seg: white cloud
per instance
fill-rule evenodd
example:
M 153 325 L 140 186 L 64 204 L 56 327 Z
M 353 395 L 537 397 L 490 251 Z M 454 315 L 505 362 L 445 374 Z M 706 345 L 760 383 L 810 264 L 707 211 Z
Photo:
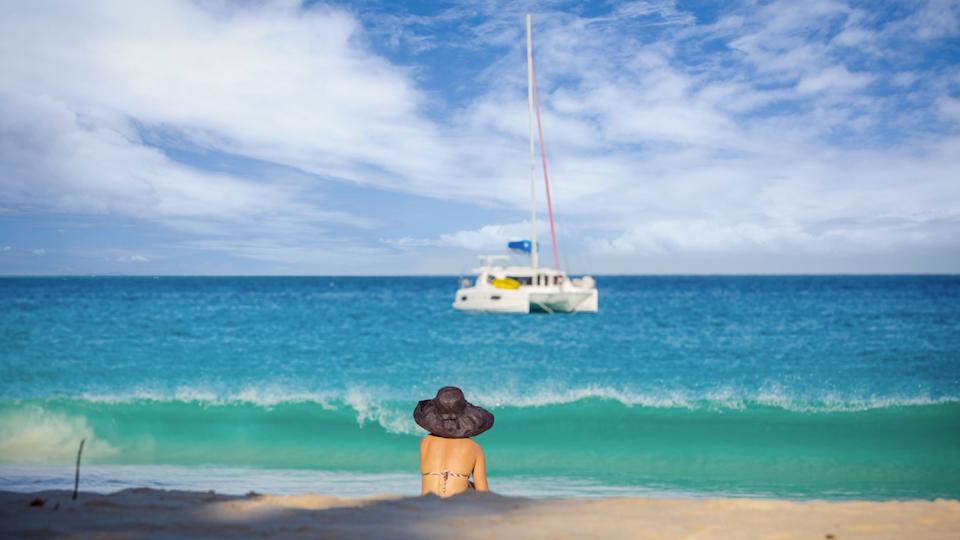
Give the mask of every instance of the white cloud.
M 913 84 L 917 81 L 918 77 L 916 73 L 908 71 L 900 72 L 893 75 L 892 80 L 893 84 L 900 86 L 908 86 Z
M 596 255 L 629 256 L 633 255 L 650 256 L 700 254 L 735 256 L 739 254 L 752 253 L 779 255 L 849 256 L 882 253 L 890 255 L 904 245 L 919 247 L 934 247 L 950 241 L 951 227 L 945 228 L 929 216 L 877 216 L 872 219 L 839 219 L 813 227 L 803 227 L 795 222 L 770 220 L 745 223 L 727 223 L 722 221 L 688 220 L 660 220 L 641 224 L 611 239 L 600 238 L 590 241 L 590 252 Z M 949 216 L 948 220 L 956 220 L 956 216 Z
M 439 245 L 463 248 L 473 251 L 503 250 L 509 241 L 529 238 L 531 230 L 529 221 L 520 223 L 487 225 L 475 230 L 467 230 L 441 235 L 438 242 Z
M 324 241 L 313 241 L 302 238 L 280 238 L 265 236 L 248 238 L 235 238 L 189 241 L 188 246 L 194 249 L 217 252 L 224 252 L 257 261 L 274 263 L 284 265 L 284 269 L 299 273 L 312 268 L 335 268 L 338 273 L 383 274 L 393 271 L 382 265 L 385 256 L 391 254 L 384 247 L 363 245 L 342 240 Z M 324 266 L 329 264 L 331 260 L 338 263 L 336 267 Z
M 359 182 L 374 181 L 359 172 L 366 167 L 376 179 L 389 176 L 381 153 L 403 156 L 411 168 L 427 158 L 416 147 L 431 127 L 413 114 L 418 97 L 402 72 L 352 44 L 357 22 L 345 14 L 320 8 L 302 13 L 296 3 L 269 3 L 259 7 L 223 7 L 185 2 L 138 4 L 107 2 L 72 5 L 36 3 L 19 6 L 16 17 L 3 17 L 0 56 L 6 75 L 0 83 L 0 160 L 6 173 L 0 181 L 0 193 L 8 204 L 40 205 L 60 211 L 116 214 L 161 221 L 175 226 L 188 223 L 234 231 L 237 224 L 303 231 L 324 222 L 369 227 L 374 220 L 350 215 L 305 194 L 311 187 L 306 181 L 272 177 L 268 183 L 241 179 L 227 174 L 205 172 L 174 161 L 142 141 L 136 126 L 168 129 L 188 143 L 295 166 L 326 175 L 346 175 Z
M 681 221 L 677 220 L 662 220 L 640 226 L 630 230 L 611 240 L 596 240 L 593 248 L 599 254 L 609 253 L 618 255 L 641 254 L 649 255 L 670 252 L 687 253 L 696 252 L 728 253 L 758 248 L 763 251 L 776 251 L 784 247 L 785 242 L 806 241 L 806 234 L 795 227 L 784 226 L 776 227 L 762 227 L 754 223 L 742 223 L 730 225 L 714 223 L 700 220 Z
M 42 248 L 37 248 L 39 249 L 32 249 L 31 253 L 38 256 L 42 256 L 46 254 L 46 250 Z
M 933 39 L 947 37 L 955 37 L 960 35 L 960 5 L 954 0 L 929 0 L 917 9 L 902 24 L 911 30 L 921 39 Z
M 472 251 L 501 251 L 505 249 L 508 242 L 518 240 L 529 239 L 531 235 L 530 221 L 522 221 L 514 223 L 485 225 L 477 229 L 463 230 L 442 234 L 436 238 L 417 238 L 405 237 L 397 239 L 382 239 L 381 242 L 397 248 L 406 250 L 424 247 L 450 247 L 464 249 Z M 549 234 L 549 229 L 542 223 L 538 222 L 538 235 Z
M 860 73 L 852 73 L 842 66 L 833 66 L 822 71 L 814 75 L 803 78 L 797 86 L 797 91 L 801 93 L 812 93 L 824 91 L 829 91 L 848 92 L 858 90 L 869 84 L 873 80 L 872 76 Z
M 953 98 L 948 96 L 944 96 L 938 101 L 939 110 L 943 115 L 955 121 L 960 121 L 960 99 Z

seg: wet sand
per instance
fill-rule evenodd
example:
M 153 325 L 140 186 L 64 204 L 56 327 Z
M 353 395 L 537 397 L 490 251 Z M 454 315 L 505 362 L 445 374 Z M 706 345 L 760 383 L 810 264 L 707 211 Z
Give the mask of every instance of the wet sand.
M 434 497 L 402 497 L 383 495 L 356 500 L 313 494 L 290 496 L 257 495 L 231 496 L 200 492 L 166 491 L 142 488 L 107 494 L 82 493 L 75 502 L 68 491 L 49 491 L 30 494 L 0 491 L 0 538 L 120 539 L 125 538 L 196 538 L 200 539 L 239 538 L 411 538 L 529 538 L 768 539 L 960 539 L 960 501 L 799 501 L 744 499 L 679 499 L 615 498 L 595 500 L 549 500 L 506 497 L 490 493 L 468 493 L 444 500 Z

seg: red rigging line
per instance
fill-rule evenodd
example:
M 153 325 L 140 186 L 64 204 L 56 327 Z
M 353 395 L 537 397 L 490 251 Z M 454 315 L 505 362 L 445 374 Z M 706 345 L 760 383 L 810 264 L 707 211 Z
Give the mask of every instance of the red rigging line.
M 553 259 L 555 270 L 560 271 L 557 240 L 555 230 L 550 190 L 548 178 L 548 173 L 547 162 L 541 124 L 539 95 L 536 83 L 535 70 L 535 66 L 532 61 L 531 64 L 533 93 L 535 101 L 535 107 L 539 142 L 541 153 L 546 199 L 548 210 L 553 251 Z M 536 249 L 535 245 L 532 249 Z

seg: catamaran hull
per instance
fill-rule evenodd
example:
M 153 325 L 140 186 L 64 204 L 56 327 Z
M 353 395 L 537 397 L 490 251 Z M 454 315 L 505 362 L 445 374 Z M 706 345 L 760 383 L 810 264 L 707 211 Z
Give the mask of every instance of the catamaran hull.
M 464 311 L 512 313 L 546 312 L 551 313 L 570 313 L 581 312 L 596 313 L 598 309 L 598 289 L 571 289 L 556 291 L 544 291 L 517 289 L 506 289 L 469 287 L 458 289 L 453 308 Z

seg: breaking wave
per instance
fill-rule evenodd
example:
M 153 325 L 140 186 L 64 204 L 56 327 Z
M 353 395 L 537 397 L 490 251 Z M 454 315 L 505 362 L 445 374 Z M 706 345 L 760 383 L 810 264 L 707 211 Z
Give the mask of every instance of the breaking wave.
M 919 397 L 798 402 L 785 395 L 738 397 L 726 393 L 693 400 L 686 395 L 635 395 L 600 387 L 522 396 L 475 392 L 470 399 L 491 409 L 496 416 L 496 427 L 478 438 L 501 478 L 555 477 L 614 486 L 638 486 L 657 490 L 812 496 L 902 497 L 960 496 L 960 400 Z M 37 463 L 66 463 L 73 458 L 80 439 L 87 438 L 85 461 L 97 465 L 162 465 L 334 471 L 385 474 L 417 470 L 417 437 L 424 434 L 411 418 L 414 400 L 385 400 L 374 391 L 353 390 L 335 394 L 267 393 L 250 389 L 225 397 L 183 390 L 169 394 L 146 393 L 35 399 L 0 400 L 0 464 Z

